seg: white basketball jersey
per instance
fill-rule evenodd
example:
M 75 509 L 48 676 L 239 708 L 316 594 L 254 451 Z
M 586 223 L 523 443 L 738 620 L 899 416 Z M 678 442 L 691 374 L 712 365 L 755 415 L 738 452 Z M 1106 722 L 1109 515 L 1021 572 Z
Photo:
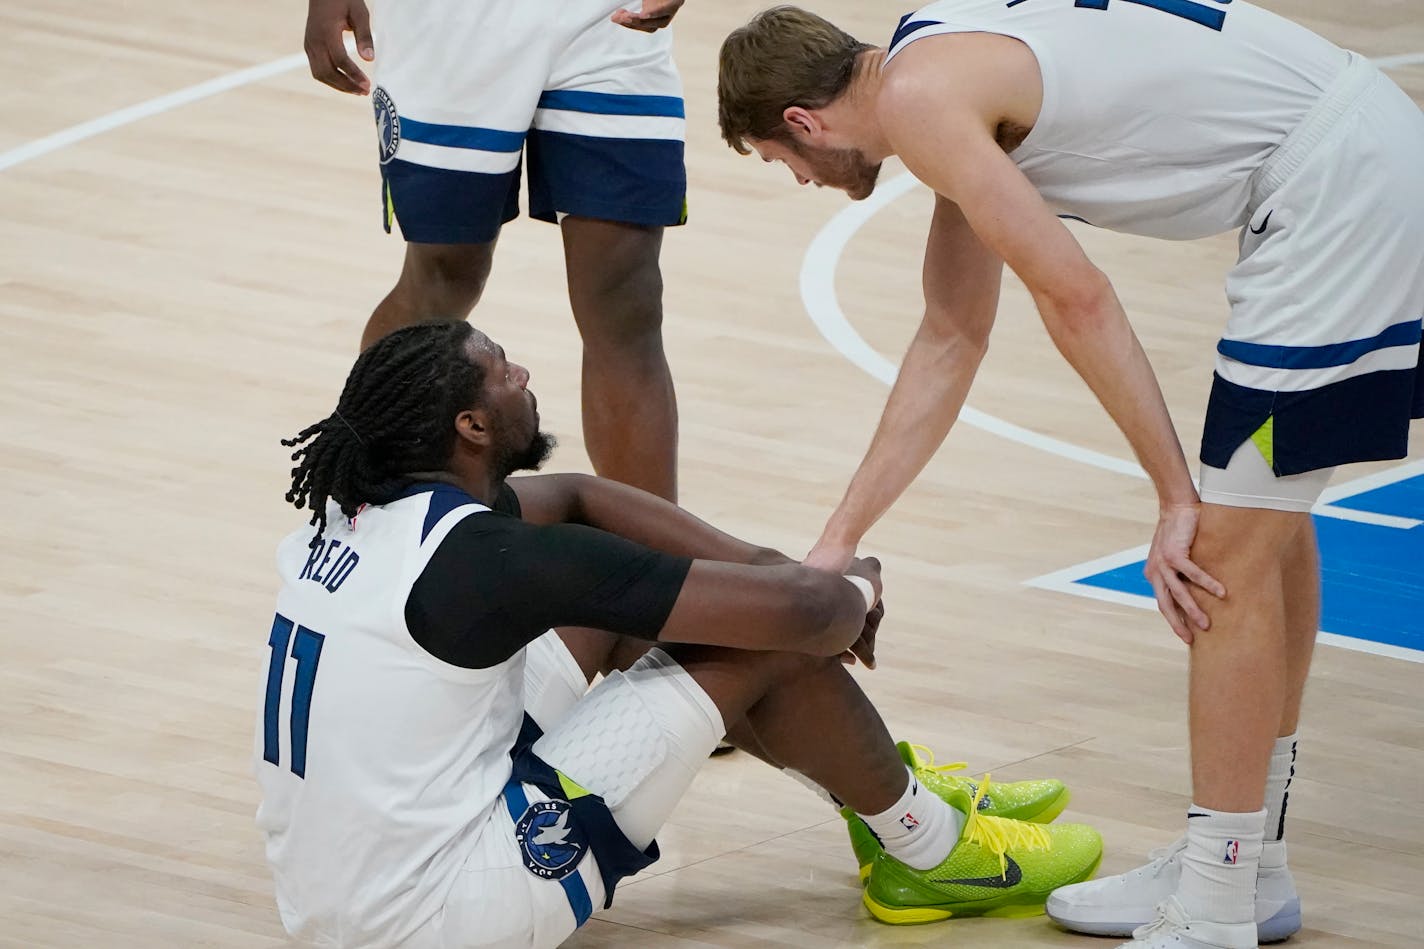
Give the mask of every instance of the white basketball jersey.
M 1250 176 L 1300 121 L 1347 62 L 1348 53 L 1302 27 L 1242 0 L 941 0 L 906 16 L 896 33 L 889 57 L 921 38 L 952 32 L 988 32 L 1019 39 L 1036 55 L 1042 75 L 1044 101 L 1033 131 L 1010 156 L 1058 212 L 1113 230 L 1172 239 L 1192 239 L 1239 227 L 1249 220 Z
M 440 542 L 459 520 L 488 511 L 457 489 L 428 488 L 392 503 L 365 508 L 350 522 L 332 505 L 321 547 L 308 548 L 315 529 L 307 527 L 288 536 L 278 548 L 277 566 L 283 582 L 263 663 L 263 682 L 255 740 L 254 767 L 263 798 L 256 817 L 275 878 L 278 907 L 287 931 L 319 945 L 388 946 L 397 944 L 442 907 L 450 884 L 494 811 L 511 771 L 510 751 L 522 722 L 524 652 L 493 669 L 471 670 L 444 664 L 413 642 L 403 616 L 408 593 Z

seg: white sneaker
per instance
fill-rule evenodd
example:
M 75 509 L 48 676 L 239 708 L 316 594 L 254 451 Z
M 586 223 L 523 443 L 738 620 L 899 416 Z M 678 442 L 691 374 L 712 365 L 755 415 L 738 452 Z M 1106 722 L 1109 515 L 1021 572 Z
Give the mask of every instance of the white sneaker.
M 1225 924 L 1189 919 L 1180 901 L 1174 896 L 1166 899 L 1156 908 L 1157 917 L 1153 922 L 1134 930 L 1132 941 L 1121 945 L 1117 949 L 1258 949 L 1254 927 L 1251 923 L 1239 924 Z
M 1182 854 L 1186 847 L 1186 838 L 1182 837 L 1168 847 L 1154 851 L 1148 864 L 1125 873 L 1059 888 L 1050 895 L 1046 908 L 1047 915 L 1066 929 L 1084 934 L 1126 937 L 1140 927 L 1152 924 L 1157 917 L 1157 906 L 1176 894 L 1180 879 Z M 1300 903 L 1286 860 L 1285 844 L 1273 842 L 1264 846 L 1257 883 L 1256 905 L 1257 939 L 1263 944 L 1283 941 L 1302 928 Z

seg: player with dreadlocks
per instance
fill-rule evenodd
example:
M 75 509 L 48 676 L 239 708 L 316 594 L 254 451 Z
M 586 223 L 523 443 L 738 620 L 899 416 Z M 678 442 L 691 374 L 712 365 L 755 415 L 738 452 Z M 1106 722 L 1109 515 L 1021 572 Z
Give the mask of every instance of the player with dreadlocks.
M 368 349 L 356 360 L 333 414 L 281 443 L 295 448 L 292 487 L 285 498 L 296 506 L 312 508 L 312 524 L 324 531 L 327 499 L 334 498 L 347 518 L 353 516 L 360 503 L 382 503 L 394 499 L 415 472 L 440 470 L 449 456 L 456 432 L 447 421 L 484 388 L 484 366 L 465 358 L 459 344 L 473 334 L 467 324 L 430 325 L 417 332 L 402 332 L 377 354 Z M 500 459 L 499 467 L 508 471 L 537 468 L 552 450 L 553 440 L 537 430 L 529 448 L 518 457 Z
M 555 946 L 611 898 L 617 881 L 657 859 L 653 838 L 729 723 L 741 726 L 772 759 L 843 801 L 877 836 L 876 872 L 901 876 L 908 898 L 934 905 L 921 916 L 1033 913 L 1053 887 L 1089 876 L 1101 856 L 1101 840 L 1090 828 L 1019 823 L 982 811 L 987 780 L 971 791 L 929 769 L 907 767 L 877 713 L 837 657 L 846 648 L 869 662 L 881 614 L 879 563 L 857 559 L 844 577 L 808 568 L 727 535 L 656 496 L 582 474 L 506 478 L 543 460 L 549 452 L 526 371 L 481 333 L 460 323 L 420 325 L 395 332 L 361 355 L 331 416 L 297 435 L 291 502 L 313 508 L 313 519 L 279 547 L 280 590 L 265 663 L 266 688 L 255 736 L 256 772 L 264 798 L 258 813 L 287 931 L 328 946 Z M 657 644 L 636 662 L 584 693 L 622 636 Z

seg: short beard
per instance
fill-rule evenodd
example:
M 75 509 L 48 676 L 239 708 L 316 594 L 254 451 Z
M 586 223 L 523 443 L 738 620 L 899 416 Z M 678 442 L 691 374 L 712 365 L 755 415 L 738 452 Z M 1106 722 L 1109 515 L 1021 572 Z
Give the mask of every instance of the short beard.
M 538 471 L 548 459 L 557 445 L 557 438 L 542 431 L 536 431 L 526 446 L 521 450 L 510 449 L 503 451 L 495 458 L 493 467 L 497 482 L 502 482 L 511 474 L 520 471 Z
M 860 201 L 868 198 L 875 188 L 881 167 L 879 163 L 872 165 L 866 161 L 859 150 L 851 148 L 831 148 L 807 149 L 792 141 L 792 148 L 806 160 L 816 174 L 820 184 L 845 191 L 852 200 Z

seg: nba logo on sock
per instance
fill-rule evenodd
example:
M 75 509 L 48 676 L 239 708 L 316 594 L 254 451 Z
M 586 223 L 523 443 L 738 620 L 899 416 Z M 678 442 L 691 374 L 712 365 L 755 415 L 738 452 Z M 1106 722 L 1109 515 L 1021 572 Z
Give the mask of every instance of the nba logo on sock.
M 917 828 L 920 822 L 910 813 L 906 813 L 900 820 L 900 823 L 908 830 L 913 830 Z
M 1237 865 L 1239 846 L 1239 841 L 1233 839 L 1226 842 L 1224 858 L 1224 864 Z

